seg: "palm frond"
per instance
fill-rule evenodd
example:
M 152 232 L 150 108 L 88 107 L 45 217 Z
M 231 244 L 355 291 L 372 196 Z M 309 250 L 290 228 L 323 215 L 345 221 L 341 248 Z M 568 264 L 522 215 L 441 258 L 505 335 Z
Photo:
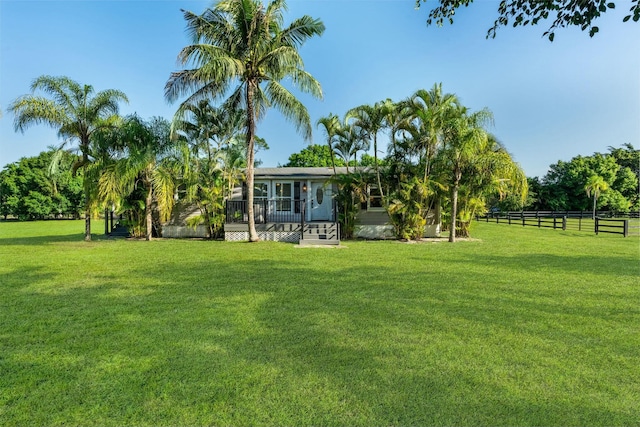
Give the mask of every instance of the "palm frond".
M 8 111 L 14 114 L 14 129 L 23 133 L 30 125 L 45 124 L 53 128 L 58 128 L 69 123 L 69 119 L 64 108 L 58 104 L 53 100 L 42 97 L 26 96 L 21 96 L 8 106 Z
M 296 128 L 306 140 L 310 140 L 312 136 L 312 129 L 309 115 L 307 110 L 301 102 L 290 92 L 279 83 L 271 80 L 266 86 L 265 91 L 271 103 L 289 120 L 293 121 Z

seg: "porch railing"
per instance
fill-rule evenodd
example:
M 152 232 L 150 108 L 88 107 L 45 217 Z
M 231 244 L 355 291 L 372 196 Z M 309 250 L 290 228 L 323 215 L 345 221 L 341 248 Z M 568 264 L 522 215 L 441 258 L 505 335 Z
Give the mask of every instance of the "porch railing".
M 304 210 L 304 199 L 255 199 L 253 205 L 255 223 L 259 224 L 264 223 L 301 223 Z M 248 223 L 248 204 L 246 200 L 226 200 L 226 223 Z

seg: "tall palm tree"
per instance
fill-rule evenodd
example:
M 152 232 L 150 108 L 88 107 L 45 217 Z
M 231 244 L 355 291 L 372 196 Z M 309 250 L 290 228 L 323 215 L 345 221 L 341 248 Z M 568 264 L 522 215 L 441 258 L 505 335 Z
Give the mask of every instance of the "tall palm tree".
M 74 173 L 81 168 L 84 172 L 92 161 L 91 150 L 92 137 L 95 132 L 101 129 L 112 127 L 118 119 L 119 102 L 128 102 L 126 95 L 121 91 L 110 89 L 95 93 L 94 88 L 90 85 L 82 85 L 65 76 L 57 77 L 44 75 L 37 78 L 32 82 L 31 87 L 32 94 L 19 97 L 7 109 L 15 115 L 14 126 L 15 130 L 23 132 L 30 126 L 36 124 L 45 124 L 58 130 L 58 136 L 64 139 L 63 146 L 69 142 L 77 142 L 81 157 L 73 166 Z M 84 179 L 85 201 L 85 241 L 91 241 L 91 216 L 92 188 L 97 184 L 89 179 Z M 44 95 L 35 95 L 36 91 L 41 91 Z
M 285 0 L 271 0 L 265 5 L 261 0 L 223 0 L 200 15 L 187 11 L 183 11 L 193 43 L 182 49 L 177 59 L 184 65 L 195 64 L 193 68 L 172 73 L 165 87 L 165 96 L 171 102 L 183 95 L 189 95 L 183 106 L 195 103 L 203 99 L 226 99 L 224 108 L 235 109 L 240 108 L 246 112 L 246 132 L 248 209 L 250 241 L 258 241 L 253 212 L 255 139 L 256 126 L 269 107 L 274 106 L 296 125 L 297 129 L 306 139 L 310 139 L 312 130 L 308 113 L 304 106 L 280 81 L 288 77 L 295 88 L 319 98 L 323 97 L 321 86 L 304 68 L 298 49 L 309 38 L 323 33 L 325 28 L 323 23 L 306 15 L 293 21 L 289 26 L 283 28 L 283 14 L 286 9 Z
M 373 140 L 374 156 L 374 165 L 379 191 L 384 202 L 385 199 L 380 176 L 378 158 L 378 146 L 377 141 L 378 133 L 387 126 L 386 120 L 391 111 L 392 105 L 391 100 L 387 100 L 370 105 L 364 104 L 349 110 L 346 114 L 345 121 L 352 120 L 352 125 L 362 129 L 362 135 L 367 138 Z
M 341 124 L 339 119 L 337 115 L 330 113 L 328 116 L 320 118 L 317 122 L 317 126 L 322 126 L 325 131 L 327 139 L 327 143 L 329 150 L 334 176 L 336 175 L 336 168 L 334 154 L 334 144 L 341 129 Z
M 361 129 L 345 122 L 337 129 L 336 140 L 333 146 L 333 151 L 345 162 L 347 169 L 347 173 L 349 173 L 349 164 L 353 159 L 354 170 L 356 170 L 357 163 L 357 155 L 358 151 L 365 151 L 368 149 L 367 140 L 362 134 Z
M 601 193 L 609 188 L 608 183 L 600 176 L 596 174 L 592 174 L 588 179 L 586 183 L 584 188 L 589 198 L 593 195 L 593 213 L 592 217 L 595 221 L 596 214 L 597 200 Z
M 468 166 L 478 160 L 479 153 L 485 150 L 489 141 L 487 132 L 483 128 L 484 124 L 492 120 L 492 113 L 486 109 L 471 114 L 466 107 L 458 106 L 454 108 L 448 109 L 444 127 L 443 146 L 439 153 L 440 159 L 440 165 L 446 173 L 451 195 L 451 220 L 449 234 L 449 242 L 455 242 L 456 234 L 456 226 L 458 210 L 458 194 L 464 171 Z
M 412 137 L 415 149 L 419 152 L 420 162 L 424 164 L 424 171 L 423 180 L 426 182 L 430 172 L 431 162 L 437 150 L 442 143 L 444 125 L 444 121 L 447 116 L 449 109 L 454 108 L 459 104 L 457 97 L 453 94 L 442 94 L 442 84 L 436 84 L 429 90 L 420 89 L 413 94 L 404 104 L 408 111 L 410 121 L 411 125 L 408 130 Z

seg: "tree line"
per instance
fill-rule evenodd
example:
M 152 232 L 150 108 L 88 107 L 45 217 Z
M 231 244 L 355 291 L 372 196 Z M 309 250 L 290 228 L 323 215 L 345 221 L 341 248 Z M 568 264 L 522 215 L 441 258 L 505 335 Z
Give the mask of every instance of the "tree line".
M 21 220 L 32 220 L 52 218 L 79 218 L 83 207 L 82 191 L 83 181 L 80 176 L 74 176 L 71 171 L 73 163 L 77 160 L 76 156 L 66 152 L 62 153 L 57 162 L 58 168 L 52 168 L 53 159 L 56 155 L 55 150 L 51 150 L 34 157 L 23 158 L 17 162 L 6 165 L 0 172 L 0 215 L 6 220 L 9 216 Z
M 529 179 L 530 195 L 523 204 L 513 203 L 513 200 L 507 200 L 502 203 L 496 203 L 497 207 L 506 210 L 583 210 L 594 209 L 624 212 L 640 210 L 640 151 L 628 143 L 617 148 L 609 147 L 607 153 L 595 153 L 590 156 L 577 156 L 568 161 L 560 161 L 551 165 L 546 175 L 541 178 L 535 177 Z

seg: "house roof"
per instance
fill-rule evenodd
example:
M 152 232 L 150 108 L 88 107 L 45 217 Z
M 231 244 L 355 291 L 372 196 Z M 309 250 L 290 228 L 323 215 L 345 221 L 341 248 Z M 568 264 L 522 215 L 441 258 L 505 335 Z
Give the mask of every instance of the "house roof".
M 258 179 L 286 178 L 299 179 L 322 178 L 330 178 L 334 173 L 332 167 L 282 167 L 278 168 L 255 168 L 254 177 Z M 347 168 L 345 167 L 336 167 L 336 174 L 347 174 Z

